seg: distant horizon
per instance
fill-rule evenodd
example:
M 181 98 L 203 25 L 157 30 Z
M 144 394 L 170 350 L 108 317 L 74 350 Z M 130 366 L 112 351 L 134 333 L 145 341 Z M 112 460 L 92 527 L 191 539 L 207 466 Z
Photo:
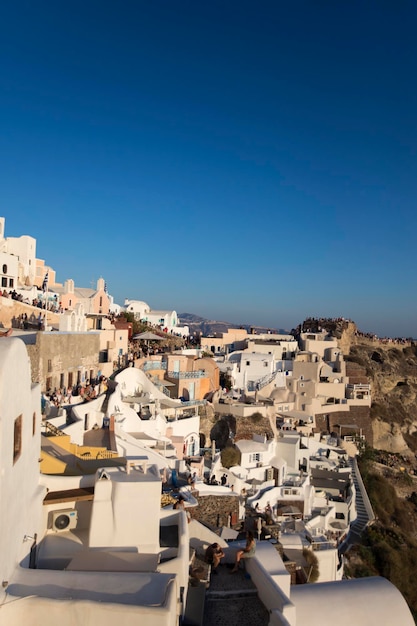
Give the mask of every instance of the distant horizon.
M 200 318 L 205 322 L 211 322 L 222 323 L 238 329 L 242 326 L 268 330 L 276 330 L 278 334 L 281 333 L 285 333 L 289 334 L 306 320 L 308 316 L 304 318 L 295 324 L 288 328 L 285 328 L 281 326 L 266 326 L 257 324 L 253 322 L 249 323 L 228 321 L 222 318 L 220 319 L 205 318 L 204 316 L 190 312 L 185 312 L 177 313 L 179 319 L 185 315 L 194 315 Z M 350 319 L 345 318 L 346 320 L 355 324 L 359 332 L 366 334 L 375 335 L 380 339 L 388 338 L 391 339 L 411 339 L 413 342 L 417 339 L 411 336 L 397 335 L 379 335 L 375 332 L 361 329 L 355 321 Z M 337 318 L 328 318 L 323 317 L 314 319 L 339 319 Z
M 417 73 L 417 3 L 283 3 L 264 0 L 257 6 L 247 0 L 203 3 L 186 0 L 180 4 L 127 0 L 120 6 L 107 0 L 65 3 L 8 3 L 3 7 L 2 62 L 0 67 L 1 185 L 7 236 L 32 235 L 37 241 L 37 255 L 57 271 L 57 280 L 73 279 L 77 285 L 90 285 L 102 274 L 115 301 L 123 304 L 125 297 L 146 300 L 152 308 L 204 311 L 207 317 L 230 319 L 266 327 L 291 328 L 308 316 L 352 318 L 361 331 L 389 337 L 417 337 L 417 310 L 415 234 L 417 230 L 417 83 L 413 78 Z

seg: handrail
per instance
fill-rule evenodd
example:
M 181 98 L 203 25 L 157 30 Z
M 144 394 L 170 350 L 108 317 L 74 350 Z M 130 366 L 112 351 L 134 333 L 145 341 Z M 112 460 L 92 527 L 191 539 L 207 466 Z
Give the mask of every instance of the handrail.
M 356 479 L 361 493 L 363 502 L 369 521 L 368 523 L 375 520 L 375 515 L 370 501 L 365 487 L 363 482 L 357 462 L 356 456 L 352 458 L 352 468 L 355 474 Z
M 247 386 L 248 391 L 254 391 L 262 389 L 264 387 L 274 380 L 278 372 L 277 373 L 276 371 L 271 374 L 266 375 L 256 381 L 248 381 Z
M 57 436 L 61 436 L 65 435 L 65 433 L 50 422 L 46 420 L 43 423 L 47 432 L 48 430 L 52 433 Z

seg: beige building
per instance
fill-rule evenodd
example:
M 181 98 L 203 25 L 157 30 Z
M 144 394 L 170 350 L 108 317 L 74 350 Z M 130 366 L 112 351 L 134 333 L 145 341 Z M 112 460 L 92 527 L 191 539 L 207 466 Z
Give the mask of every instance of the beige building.
M 46 265 L 44 259 L 36 259 L 36 273 L 35 284 L 40 288 L 41 288 L 46 275 L 48 272 L 48 289 L 55 291 L 55 287 L 62 287 L 62 284 L 56 282 L 56 271 L 51 267 Z
M 45 391 L 74 386 L 98 375 L 99 371 L 100 333 L 95 331 L 75 333 L 62 332 L 41 332 L 25 334 L 20 337 L 26 344 L 31 364 L 32 381 L 40 383 L 41 390 Z
M 213 354 L 222 353 L 229 353 L 237 350 L 241 350 L 245 348 L 247 344 L 247 340 L 249 336 L 246 329 L 229 329 L 226 333 L 221 333 L 221 337 L 201 337 L 201 350 L 208 352 L 212 352 Z
M 340 352 L 338 345 L 337 339 L 333 337 L 329 337 L 324 331 L 320 333 L 301 333 L 299 343 L 302 351 L 317 353 L 321 358 L 326 358 L 326 360 L 331 360 L 325 353 L 333 350 Z
M 76 287 L 72 279 L 66 280 L 63 287 L 59 286 L 54 287 L 54 292 L 58 294 L 60 304 L 63 310 L 74 310 L 77 305 L 82 305 L 86 314 L 108 315 L 110 308 L 110 298 L 105 289 L 105 280 L 101 277 L 97 282 L 96 289 L 88 288 L 82 288 Z
M 168 382 L 169 390 L 169 394 L 171 398 L 177 398 L 181 397 L 188 401 L 201 400 L 205 399 L 207 395 L 215 391 L 219 388 L 219 369 L 213 358 L 198 358 L 181 354 L 168 354 L 161 356 L 154 356 L 149 359 L 143 359 L 136 361 L 136 366 L 144 370 L 147 374 L 156 384 L 159 382 L 162 386 Z

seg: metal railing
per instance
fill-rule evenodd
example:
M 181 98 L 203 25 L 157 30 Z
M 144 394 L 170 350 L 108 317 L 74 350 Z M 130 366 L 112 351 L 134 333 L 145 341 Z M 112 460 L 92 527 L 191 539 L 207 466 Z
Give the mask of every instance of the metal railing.
M 61 430 L 51 423 L 45 420 L 43 424 L 47 433 L 49 430 L 49 432 L 56 436 L 62 436 L 66 434 Z
M 191 372 L 187 371 L 169 371 L 167 372 L 167 376 L 168 378 L 179 379 L 185 379 L 202 378 L 207 376 L 206 372 L 202 370 L 198 370 L 200 371 L 195 371 Z
M 170 397 L 170 392 L 168 388 L 158 379 L 158 381 L 156 380 L 152 380 L 152 381 L 158 389 L 158 390 L 162 391 L 162 393 L 168 397 Z
M 277 372 L 273 372 L 272 374 L 269 374 L 261 378 L 256 381 L 248 381 L 247 386 L 247 390 L 250 391 L 256 391 L 261 389 L 267 385 L 275 379 Z

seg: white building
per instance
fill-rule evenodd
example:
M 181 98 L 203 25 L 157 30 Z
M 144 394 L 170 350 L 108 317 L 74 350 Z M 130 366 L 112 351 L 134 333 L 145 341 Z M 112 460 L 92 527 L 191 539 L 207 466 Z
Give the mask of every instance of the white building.
M 133 313 L 136 319 L 167 330 L 167 332 L 176 334 L 187 335 L 188 337 L 189 331 L 188 326 L 180 327 L 178 323 L 178 317 L 176 311 L 170 310 L 152 310 L 146 302 L 126 299 L 125 302 L 125 310 L 128 312 Z
M 176 626 L 184 612 L 188 589 L 189 547 L 189 532 L 185 512 L 160 509 L 161 480 L 159 472 L 145 457 L 125 467 L 99 469 L 95 476 L 40 476 L 39 469 L 41 422 L 39 385 L 31 385 L 30 367 L 25 345 L 19 338 L 3 339 L 0 345 L 0 401 L 3 408 L 0 421 L 0 495 L 1 499 L 0 570 L 1 581 L 0 622 L 12 626 L 59 623 L 65 626 L 81 623 L 85 626 L 114 625 L 115 615 L 120 626 L 131 626 L 140 622 L 156 626 Z M 86 497 L 85 487 L 90 487 L 91 496 Z
M 1 288 L 14 289 L 22 286 L 32 286 L 36 278 L 36 240 L 32 237 L 25 235 L 18 237 L 5 237 L 5 218 L 0 216 L 0 250 L 1 256 L 0 260 L 1 280 Z
M 0 622 L 8 626 L 49 624 L 95 626 L 112 626 L 116 620 L 118 625 L 177 626 L 183 618 L 188 594 L 190 546 L 217 541 L 224 546 L 224 542 L 196 522 L 187 523 L 185 511 L 160 508 L 161 481 L 159 473 L 146 455 L 125 467 L 100 468 L 94 476 L 39 476 L 40 434 L 40 388 L 32 384 L 29 362 L 25 346 L 19 338 L 0 339 L 0 503 L 0 577 Z M 377 624 L 381 626 L 414 626 L 414 621 L 402 596 L 391 583 L 379 577 L 310 585 L 290 586 L 290 576 L 279 554 L 269 542 L 258 542 L 254 557 L 247 560 L 246 567 L 268 612 L 270 626 L 330 626 L 336 622 L 341 626 Z
M 228 356 L 226 361 L 221 366 L 223 371 L 225 369 L 232 378 L 233 388 L 245 391 L 253 391 L 265 381 L 273 378 L 278 372 L 277 364 L 273 355 L 253 352 L 249 353 L 245 351 L 235 351 Z

